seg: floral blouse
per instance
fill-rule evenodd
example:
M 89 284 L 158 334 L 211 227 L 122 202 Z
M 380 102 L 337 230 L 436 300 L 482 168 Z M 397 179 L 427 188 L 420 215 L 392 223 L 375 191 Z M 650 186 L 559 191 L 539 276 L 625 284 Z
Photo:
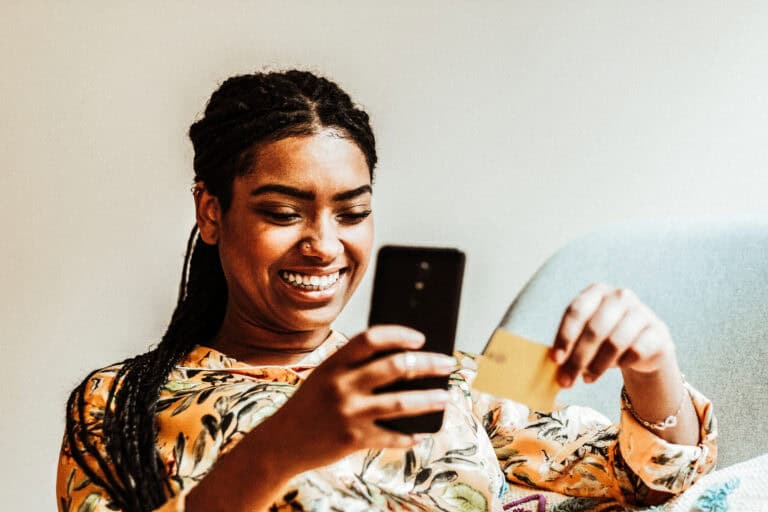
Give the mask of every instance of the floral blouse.
M 613 424 L 600 414 L 588 408 L 567 406 L 548 414 L 530 411 L 523 405 L 475 391 L 470 387 L 477 368 L 473 357 L 458 352 L 461 367 L 450 378 L 451 399 L 446 408 L 443 428 L 412 448 L 359 451 L 330 465 L 294 476 L 281 499 L 272 506 L 272 511 L 359 511 L 382 510 L 467 512 L 484 511 L 597 511 L 618 510 L 680 494 L 713 467 L 716 456 L 716 429 L 711 403 L 692 387 L 688 387 L 701 424 L 700 443 L 697 447 L 667 443 L 635 421 L 629 413 L 623 410 L 620 425 Z M 248 432 L 284 404 L 313 368 L 347 341 L 337 332 L 294 366 L 248 366 L 210 348 L 197 345 L 172 372 L 157 405 L 157 447 L 171 475 L 172 495 L 160 511 L 184 511 L 184 496 L 208 473 L 219 457 L 231 450 Z M 68 445 L 65 436 L 58 467 L 57 498 L 61 512 L 114 511 L 106 492 L 87 478 L 70 453 L 83 447 Z M 103 446 L 100 421 L 111 381 L 120 366 L 110 366 L 93 375 L 88 391 L 85 418 L 75 416 L 75 428 L 86 428 L 97 443 Z

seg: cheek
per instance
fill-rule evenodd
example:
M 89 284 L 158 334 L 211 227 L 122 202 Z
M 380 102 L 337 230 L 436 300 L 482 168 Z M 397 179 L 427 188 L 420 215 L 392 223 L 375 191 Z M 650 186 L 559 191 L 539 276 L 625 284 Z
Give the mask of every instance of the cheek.
M 253 240 L 250 244 L 248 250 L 255 258 L 261 261 L 262 266 L 270 266 L 277 265 L 280 260 L 293 251 L 302 238 L 300 231 L 292 228 L 281 227 L 279 228 L 269 227 L 262 230 Z
M 259 229 L 232 229 L 219 241 L 222 263 L 226 265 L 233 271 L 238 273 L 240 280 L 247 280 L 260 279 L 270 274 L 279 265 L 279 261 L 289 252 L 296 242 L 296 237 L 292 230 L 286 229 L 272 229 L 268 227 Z
M 358 226 L 348 238 L 348 249 L 356 261 L 360 274 L 363 274 L 369 263 L 372 251 L 374 238 L 374 225 L 371 219 Z

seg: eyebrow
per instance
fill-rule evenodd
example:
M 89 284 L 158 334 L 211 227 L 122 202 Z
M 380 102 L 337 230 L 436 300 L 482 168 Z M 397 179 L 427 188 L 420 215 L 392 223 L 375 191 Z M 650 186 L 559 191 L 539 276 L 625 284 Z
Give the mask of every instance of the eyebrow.
M 275 184 L 266 184 L 251 191 L 250 196 L 256 196 L 271 193 L 275 193 L 289 196 L 304 200 L 313 200 L 317 197 L 314 192 L 303 190 L 290 186 Z M 343 201 L 355 198 L 366 193 L 372 194 L 372 189 L 370 185 L 363 185 L 363 186 L 336 194 L 332 198 L 333 201 Z

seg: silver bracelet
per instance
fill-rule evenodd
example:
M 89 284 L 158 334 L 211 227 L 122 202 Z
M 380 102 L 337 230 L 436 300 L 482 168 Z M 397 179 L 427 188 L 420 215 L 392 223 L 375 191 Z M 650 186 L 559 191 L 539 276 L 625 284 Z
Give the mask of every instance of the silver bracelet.
M 683 386 L 685 391 L 678 407 L 675 413 L 666 417 L 663 421 L 653 423 L 645 420 L 640 417 L 632 405 L 625 387 L 622 385 L 621 395 L 622 405 L 632 416 L 637 421 L 647 428 L 660 431 L 675 427 L 678 423 L 678 417 L 684 405 L 686 398 L 690 398 L 690 393 L 686 385 L 685 376 L 681 374 Z

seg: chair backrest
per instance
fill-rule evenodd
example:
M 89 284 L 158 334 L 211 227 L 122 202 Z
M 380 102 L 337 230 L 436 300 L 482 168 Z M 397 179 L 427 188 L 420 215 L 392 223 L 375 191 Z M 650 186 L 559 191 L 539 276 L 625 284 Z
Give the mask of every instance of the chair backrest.
M 572 298 L 590 283 L 601 281 L 614 286 L 631 289 L 667 323 L 675 340 L 680 365 L 688 381 L 713 401 L 719 428 L 719 468 L 768 452 L 768 221 L 677 222 L 665 227 L 648 223 L 636 223 L 610 228 L 576 240 L 561 249 L 542 266 L 510 306 L 501 325 L 514 333 L 547 343 L 553 340 L 562 314 Z M 558 396 L 562 402 L 594 407 L 616 421 L 619 415 L 620 371 L 612 370 L 593 386 L 580 383 Z

